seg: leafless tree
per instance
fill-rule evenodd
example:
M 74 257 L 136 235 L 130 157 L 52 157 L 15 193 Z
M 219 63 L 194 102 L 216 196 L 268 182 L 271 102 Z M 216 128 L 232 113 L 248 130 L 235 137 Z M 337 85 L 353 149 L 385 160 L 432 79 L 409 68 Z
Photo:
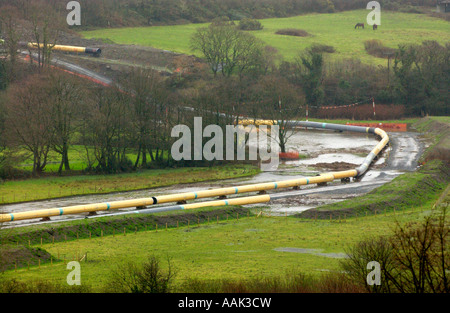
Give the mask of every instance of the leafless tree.
M 365 287 L 370 292 L 430 293 L 450 293 L 450 287 L 448 270 L 450 266 L 450 246 L 448 242 L 450 235 L 450 228 L 447 214 L 448 204 L 443 207 L 433 210 L 431 215 L 424 217 L 422 221 L 403 224 L 397 224 L 392 235 L 364 240 L 353 247 L 347 252 L 349 258 L 342 262 L 343 269 L 347 272 L 351 280 Z M 381 268 L 381 285 L 368 286 L 366 282 L 367 272 L 367 262 L 377 261 Z
M 204 56 L 212 71 L 215 77 L 220 72 L 224 76 L 230 76 L 235 73 L 241 75 L 245 72 L 261 64 L 260 60 L 262 59 L 264 46 L 262 42 L 251 34 L 238 30 L 235 26 L 230 23 L 212 23 L 211 26 L 198 29 L 191 39 L 191 44 L 194 50 L 200 51 Z
M 68 152 L 73 136 L 77 129 L 78 124 L 77 120 L 79 119 L 82 109 L 85 108 L 86 94 L 83 90 L 83 86 L 81 82 L 73 77 L 61 72 L 53 72 L 49 77 L 48 81 L 49 87 L 49 99 L 51 125 L 53 129 L 52 149 L 56 152 L 61 155 L 61 162 L 58 171 L 61 175 L 63 168 L 67 171 L 70 170 L 70 166 Z
M 166 85 L 163 79 L 157 72 L 150 70 L 139 69 L 133 71 L 129 76 L 126 82 L 122 84 L 129 95 L 129 103 L 133 140 L 137 146 L 138 155 L 134 166 L 138 167 L 140 161 L 142 167 L 147 167 L 147 155 L 149 155 L 152 161 L 162 159 L 162 151 L 167 150 L 166 143 L 167 130 L 170 125 L 171 113 L 173 107 L 169 106 L 169 93 Z
M 61 16 L 57 15 L 55 10 L 52 9 L 49 4 L 44 1 L 37 1 L 30 4 L 31 8 L 30 19 L 32 26 L 32 31 L 34 42 L 34 47 L 37 51 L 38 66 L 41 68 L 48 65 L 50 62 L 52 50 L 56 44 L 63 24 L 61 20 Z
M 3 6 L 0 11 L 0 34 L 2 34 L 4 38 L 4 45 L 6 49 L 6 53 L 10 62 L 12 71 L 14 71 L 17 58 L 18 51 L 18 47 L 20 38 L 16 21 L 18 13 L 16 8 L 11 6 Z
M 51 108 L 48 101 L 49 93 L 48 86 L 45 80 L 39 75 L 32 75 L 25 80 L 22 84 L 11 86 L 8 97 L 8 101 L 6 105 L 7 117 L 5 123 L 7 145 L 13 147 L 22 148 L 28 151 L 32 154 L 33 162 L 33 174 L 41 174 L 44 170 L 47 163 L 47 158 L 51 147 L 51 143 L 53 135 L 53 130 L 51 118 Z
M 92 91 L 89 97 L 91 101 L 87 109 L 83 112 L 81 121 L 82 123 L 80 130 L 82 143 L 86 148 L 87 156 L 93 166 L 92 157 L 95 159 L 96 169 L 101 172 L 111 173 L 128 170 L 132 167 L 127 157 L 127 152 L 131 146 L 130 137 L 130 110 L 128 106 L 128 101 L 125 94 L 114 88 L 110 88 L 98 87 Z

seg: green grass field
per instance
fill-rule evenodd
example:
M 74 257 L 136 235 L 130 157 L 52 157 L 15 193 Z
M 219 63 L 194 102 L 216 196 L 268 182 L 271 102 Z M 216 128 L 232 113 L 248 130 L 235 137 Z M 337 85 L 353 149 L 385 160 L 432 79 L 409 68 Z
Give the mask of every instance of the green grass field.
M 256 175 L 260 171 L 256 166 L 248 165 L 242 165 L 228 166 L 224 166 L 188 168 L 153 169 L 145 170 L 139 170 L 133 173 L 128 173 L 104 175 L 93 175 L 53 176 L 20 180 L 11 180 L 3 182 L 0 186 L 0 204 L 13 203 L 48 199 L 78 195 L 109 193 L 153 188 L 180 184 L 219 180 Z
M 287 60 L 291 60 L 297 56 L 299 52 L 315 43 L 331 45 L 337 49 L 332 58 L 356 58 L 371 64 L 383 64 L 387 63 L 381 59 L 368 55 L 364 48 L 364 41 L 372 39 L 380 39 L 385 46 L 397 48 L 399 44 L 420 44 L 426 40 L 435 40 L 443 44 L 450 42 L 450 24 L 446 21 L 421 14 L 416 14 L 382 11 L 381 22 L 378 31 L 373 31 L 366 23 L 366 29 L 354 30 L 355 23 L 365 22 L 369 10 L 358 10 L 339 13 L 327 14 L 314 14 L 285 18 L 264 19 L 260 21 L 264 27 L 263 30 L 251 32 L 256 36 L 261 39 L 267 44 L 277 48 L 283 57 Z M 133 44 L 153 47 L 185 54 L 199 54 L 190 48 L 190 38 L 198 28 L 206 26 L 208 24 L 189 24 L 185 25 L 144 27 L 134 28 L 103 29 L 81 32 L 85 38 L 106 38 L 120 44 Z M 276 31 L 285 28 L 294 28 L 306 30 L 312 36 L 306 37 L 298 37 L 279 35 L 275 34 Z
M 235 280 L 253 279 L 263 277 L 281 277 L 290 272 L 307 274 L 317 277 L 324 273 L 339 271 L 339 259 L 345 254 L 346 248 L 365 238 L 389 234 L 397 222 L 403 223 L 411 221 L 416 221 L 429 214 L 432 202 L 428 202 L 417 208 L 402 212 L 375 215 L 338 221 L 319 220 L 315 221 L 288 217 L 242 217 L 237 220 L 235 216 L 228 220 L 214 221 L 207 223 L 176 228 L 142 231 L 135 233 L 118 233 L 114 236 L 94 237 L 75 240 L 41 244 L 37 241 L 32 246 L 43 249 L 52 254 L 54 261 L 58 256 L 61 261 L 32 266 L 10 271 L 4 273 L 4 279 L 15 277 L 22 282 L 44 281 L 64 285 L 69 271 L 62 260 L 68 261 L 87 253 L 89 262 L 81 262 L 81 283 L 92 288 L 92 292 L 102 292 L 112 272 L 120 264 L 132 261 L 142 262 L 152 255 L 159 257 L 163 268 L 167 266 L 166 259 L 169 257 L 176 272 L 175 286 L 179 292 L 186 280 L 195 279 L 202 281 Z M 316 249 L 301 253 L 283 251 L 284 248 L 305 249 Z

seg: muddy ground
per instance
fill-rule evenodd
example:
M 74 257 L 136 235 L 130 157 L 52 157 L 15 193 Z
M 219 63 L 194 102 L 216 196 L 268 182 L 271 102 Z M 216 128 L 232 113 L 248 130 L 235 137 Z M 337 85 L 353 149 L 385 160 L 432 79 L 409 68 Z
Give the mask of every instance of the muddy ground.
M 156 49 L 151 47 L 116 44 L 110 41 L 102 39 L 87 39 L 74 32 L 60 32 L 56 44 L 63 45 L 97 48 L 102 49 L 102 54 L 98 57 L 86 54 L 77 54 L 54 51 L 52 57 L 59 60 L 66 61 L 97 73 L 117 82 L 123 81 L 132 70 L 138 68 L 153 69 L 159 72 L 163 75 L 172 75 L 177 68 L 183 67 L 185 71 L 196 67 L 202 62 L 198 57 L 184 55 L 165 50 Z M 23 43 L 34 42 L 34 37 L 31 32 L 31 26 L 22 25 L 21 32 L 22 34 L 21 39 Z

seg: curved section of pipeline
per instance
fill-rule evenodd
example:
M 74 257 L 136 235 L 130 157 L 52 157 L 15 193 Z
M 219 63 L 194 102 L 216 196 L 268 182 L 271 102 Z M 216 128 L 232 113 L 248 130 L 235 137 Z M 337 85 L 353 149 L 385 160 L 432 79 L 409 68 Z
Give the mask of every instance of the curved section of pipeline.
M 143 207 L 151 205 L 177 202 L 237 194 L 279 189 L 295 187 L 303 185 L 315 184 L 331 182 L 337 179 L 340 179 L 363 176 L 375 158 L 387 145 L 389 141 L 388 135 L 382 130 L 377 128 L 310 122 L 290 121 L 291 126 L 295 126 L 326 129 L 342 131 L 350 131 L 364 133 L 371 133 L 380 136 L 381 140 L 365 159 L 363 163 L 355 169 L 344 171 L 325 173 L 318 176 L 297 179 L 230 187 L 177 194 L 122 201 L 73 206 L 62 208 L 47 209 L 5 214 L 0 214 L 0 222 L 6 222 L 39 218 L 49 218 L 55 216 L 114 210 L 135 207 Z M 175 210 L 191 209 L 212 206 L 217 206 L 238 205 L 269 202 L 272 199 L 276 199 L 276 195 L 260 195 L 262 196 L 244 197 L 172 206 L 161 208 L 140 210 L 139 213 L 150 213 Z

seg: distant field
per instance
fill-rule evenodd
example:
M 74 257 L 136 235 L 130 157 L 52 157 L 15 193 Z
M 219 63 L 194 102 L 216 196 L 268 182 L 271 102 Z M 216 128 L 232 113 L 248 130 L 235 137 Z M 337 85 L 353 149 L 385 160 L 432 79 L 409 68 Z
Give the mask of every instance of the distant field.
M 312 14 L 287 18 L 277 18 L 260 20 L 265 29 L 251 32 L 267 44 L 276 47 L 285 59 L 290 60 L 296 57 L 299 52 L 315 43 L 331 45 L 337 49 L 332 58 L 357 58 L 367 63 L 376 64 L 385 64 L 384 60 L 368 55 L 364 48 L 364 41 L 372 39 L 380 39 L 385 46 L 397 48 L 399 44 L 405 44 L 414 43 L 419 44 L 426 40 L 435 40 L 443 44 L 450 42 L 450 23 L 440 19 L 434 18 L 421 14 L 414 14 L 382 11 L 381 24 L 378 30 L 374 31 L 367 24 L 365 29 L 354 30 L 355 23 L 365 22 L 369 10 L 358 10 L 331 14 Z M 188 24 L 186 25 L 145 27 L 134 28 L 102 29 L 80 33 L 87 38 L 106 38 L 120 44 L 133 44 L 153 47 L 185 54 L 198 54 L 191 50 L 189 42 L 192 35 L 197 29 L 208 24 Z M 312 36 L 306 37 L 295 37 L 275 34 L 279 29 L 294 28 L 306 30 Z

